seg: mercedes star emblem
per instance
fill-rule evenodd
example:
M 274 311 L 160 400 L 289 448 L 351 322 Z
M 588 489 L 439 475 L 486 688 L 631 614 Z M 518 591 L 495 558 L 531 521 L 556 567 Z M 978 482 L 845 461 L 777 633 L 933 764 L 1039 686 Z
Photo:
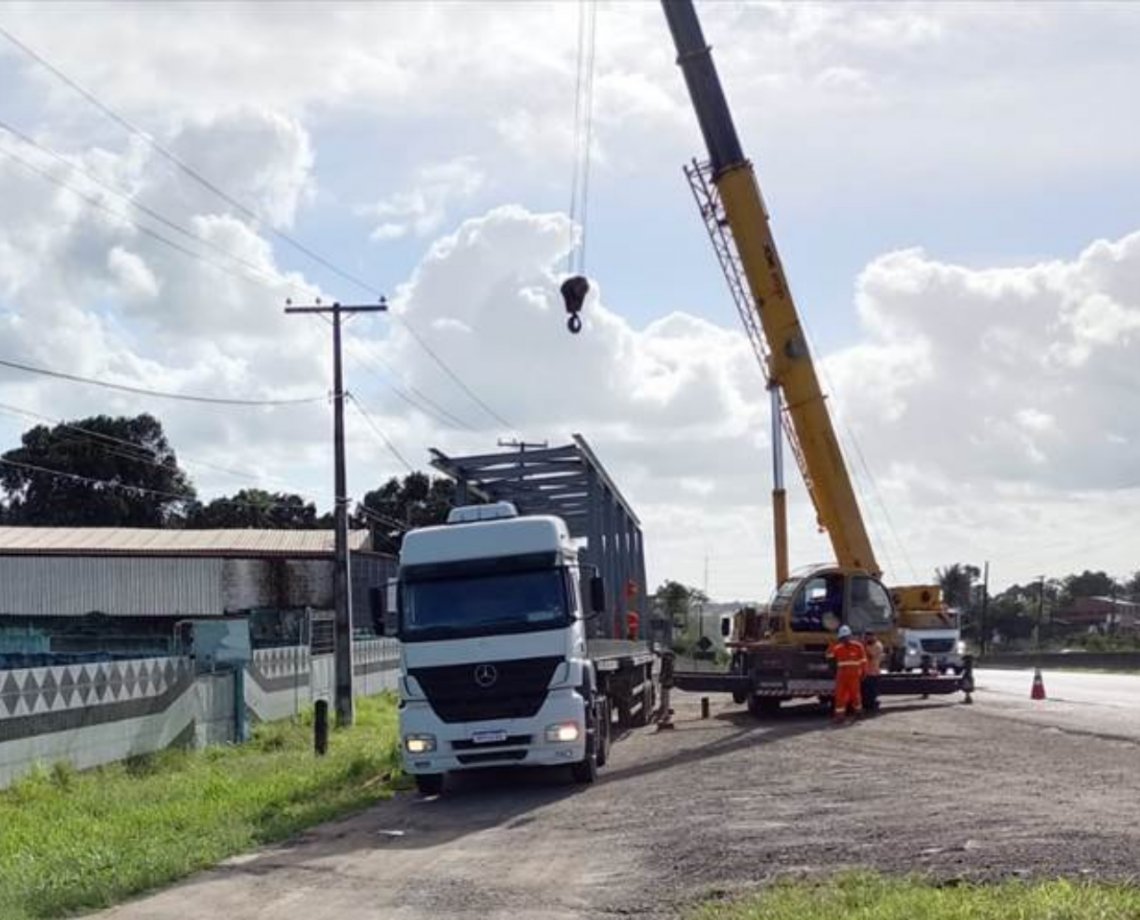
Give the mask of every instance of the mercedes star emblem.
M 474 679 L 476 684 L 482 688 L 488 688 L 492 686 L 496 683 L 498 676 L 498 672 L 494 665 L 485 663 L 476 666 L 474 670 Z

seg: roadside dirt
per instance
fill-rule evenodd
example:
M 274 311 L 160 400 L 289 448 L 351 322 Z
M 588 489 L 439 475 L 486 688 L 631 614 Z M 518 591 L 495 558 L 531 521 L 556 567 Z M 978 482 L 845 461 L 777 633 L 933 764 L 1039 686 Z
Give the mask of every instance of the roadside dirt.
M 592 788 L 573 787 L 562 774 L 530 771 L 454 777 L 443 799 L 423 801 L 411 793 L 346 821 L 324 826 L 286 846 L 241 858 L 176 888 L 100 915 L 115 920 L 172 920 L 193 915 L 241 920 L 528 918 L 675 917 L 700 897 L 747 889 L 778 875 L 870 867 L 892 872 L 925 872 L 943 880 L 1056 875 L 1131 878 L 1140 864 L 1140 744 L 1069 733 L 1016 719 L 1017 709 L 981 700 L 973 707 L 933 700 L 888 703 L 883 715 L 850 727 L 833 729 L 815 713 L 789 712 L 760 724 L 732 705 L 713 705 L 712 719 L 700 721 L 697 697 L 676 697 L 677 729 L 671 732 L 640 731 L 613 748 L 611 764 Z

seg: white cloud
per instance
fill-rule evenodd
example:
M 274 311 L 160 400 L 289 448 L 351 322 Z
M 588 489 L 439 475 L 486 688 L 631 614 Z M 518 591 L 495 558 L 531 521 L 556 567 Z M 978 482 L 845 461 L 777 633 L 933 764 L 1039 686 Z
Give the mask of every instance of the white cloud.
M 654 574 L 698 581 L 707 550 L 714 592 L 755 594 L 769 579 L 767 416 L 763 384 L 741 335 L 702 318 L 722 296 L 719 278 L 643 311 L 655 321 L 627 321 L 636 305 L 607 298 L 606 291 L 636 289 L 627 278 L 601 278 L 579 338 L 566 334 L 556 272 L 572 233 L 563 217 L 494 203 L 562 204 L 571 156 L 576 6 L 560 3 L 488 7 L 407 3 L 228 9 L 223 29 L 212 7 L 142 5 L 126 9 L 35 3 L 6 6 L 5 24 L 277 228 L 294 228 L 314 203 L 328 206 L 300 235 L 342 264 L 352 202 L 373 201 L 374 239 L 432 242 L 414 272 L 392 271 L 392 303 L 445 362 L 530 439 L 586 432 L 644 515 Z M 1117 233 L 1070 259 L 1052 242 L 1025 244 L 1055 257 L 1018 264 L 974 251 L 968 265 L 934 257 L 917 221 L 895 223 L 889 251 L 867 264 L 854 289 L 859 327 L 822 362 L 843 424 L 855 432 L 895 526 L 865 483 L 864 510 L 893 574 L 926 578 L 933 565 L 989 553 L 1031 567 L 1062 543 L 1091 546 L 1089 564 L 1128 568 L 1136 550 L 1113 528 L 1135 511 L 1139 430 L 1129 406 L 1136 391 L 1140 234 L 1121 235 L 1115 211 L 1089 237 Z M 922 209 L 941 223 L 940 207 L 966 189 L 1003 212 L 1016 189 L 1069 188 L 1082 197 L 1094 177 L 1127 176 L 1140 152 L 1140 121 L 1115 116 L 1132 108 L 1137 6 L 1035 6 L 718 3 L 701 9 L 744 139 L 754 138 L 782 216 L 813 199 L 834 211 L 876 197 L 875 222 Z M 110 214 L 0 158 L 0 335 L 5 356 L 158 388 L 240 395 L 322 393 L 329 384 L 325 326 L 280 313 L 284 297 L 320 294 L 312 280 L 282 269 L 282 252 L 267 227 L 212 196 L 3 43 L 0 64 L 14 120 L 89 170 L 210 241 L 208 247 L 131 212 L 133 217 L 202 255 L 195 260 L 137 230 L 123 203 L 78 173 L 4 137 L 2 143 L 107 206 Z M 698 139 L 662 17 L 655 4 L 600 4 L 594 113 L 596 188 L 609 191 L 591 221 L 620 212 L 658 221 L 665 187 L 685 196 L 675 173 Z M 425 445 L 484 450 L 504 431 L 454 384 L 397 323 L 352 324 L 351 384 L 401 450 L 418 461 Z M 279 477 L 276 484 L 327 495 L 327 406 L 249 413 L 155 404 L 180 448 L 193 455 Z M 55 414 L 138 409 L 139 401 L 2 372 L 0 390 L 10 400 Z M 351 427 L 356 491 L 399 469 L 363 428 Z M 706 251 L 642 250 L 592 224 L 590 244 L 628 249 L 631 278 L 663 259 L 708 260 Z M 801 491 L 793 494 L 792 554 L 800 561 L 827 555 Z M 389 376 L 416 402 L 424 395 L 477 430 L 439 424 L 375 381 Z M 457 214 L 491 207 L 485 216 L 456 225 Z M 236 486 L 202 471 L 208 488 Z M 258 279 L 234 279 L 217 262 Z
M 439 230 L 451 207 L 468 201 L 483 188 L 486 176 L 471 157 L 459 157 L 446 162 L 427 165 L 416 171 L 411 188 L 385 198 L 370 206 L 360 209 L 361 213 L 381 218 L 382 222 L 372 232 L 371 239 L 381 241 L 399 238 L 410 233 L 422 237 Z

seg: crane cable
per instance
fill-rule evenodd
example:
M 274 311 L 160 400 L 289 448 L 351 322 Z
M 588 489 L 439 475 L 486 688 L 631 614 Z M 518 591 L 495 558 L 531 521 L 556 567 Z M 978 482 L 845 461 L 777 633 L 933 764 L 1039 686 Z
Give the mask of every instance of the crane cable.
M 568 236 L 565 269 L 567 277 L 561 289 L 569 319 L 566 324 L 572 333 L 578 333 L 582 328 L 579 314 L 590 287 L 585 274 L 590 169 L 593 123 L 593 92 L 596 49 L 596 0 L 580 0 L 578 7 L 578 27 L 570 200 L 568 210 Z

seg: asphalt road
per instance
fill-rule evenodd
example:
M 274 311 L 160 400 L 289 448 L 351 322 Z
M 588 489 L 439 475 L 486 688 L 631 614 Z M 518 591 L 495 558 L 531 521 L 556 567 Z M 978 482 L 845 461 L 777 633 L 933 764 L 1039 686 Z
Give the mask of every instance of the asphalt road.
M 844 728 L 832 728 L 810 707 L 797 707 L 761 723 L 723 698 L 714 698 L 711 719 L 699 718 L 699 697 L 678 694 L 676 731 L 640 730 L 617 745 L 597 785 L 577 788 L 559 770 L 469 774 L 450 784 L 444 797 L 427 801 L 407 793 L 352 818 L 316 828 L 288 844 L 241 857 L 172 888 L 100 914 L 101 920 L 182 920 L 188 916 L 242 920 L 611 920 L 615 916 L 676 920 L 699 898 L 740 892 L 782 875 L 862 867 L 950 879 L 1071 876 L 1131 879 L 1140 863 L 1140 774 L 1136 769 L 1140 731 L 1129 741 L 1128 707 L 1056 700 L 1031 704 L 1027 675 L 984 673 L 972 707 L 946 699 L 890 699 L 880 715 Z
M 988 669 L 976 671 L 977 699 L 984 706 L 1001 710 L 1010 717 L 1069 731 L 1112 738 L 1116 737 L 1140 740 L 1140 675 L 1073 671 L 1043 670 L 1046 701 L 1030 701 L 1033 671 Z

